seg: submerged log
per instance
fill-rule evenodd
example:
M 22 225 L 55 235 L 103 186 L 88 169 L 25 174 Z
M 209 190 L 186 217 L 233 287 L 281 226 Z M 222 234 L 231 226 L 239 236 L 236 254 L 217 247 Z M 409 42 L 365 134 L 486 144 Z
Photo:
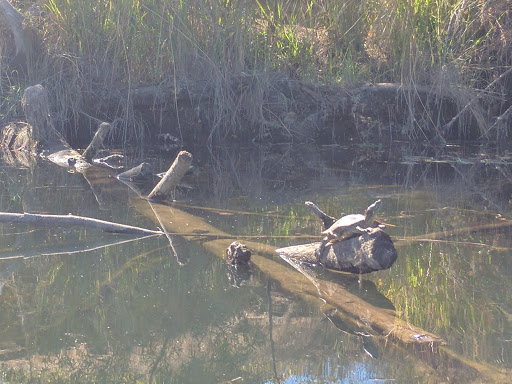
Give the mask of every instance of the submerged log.
M 284 257 L 298 262 L 315 263 L 319 263 L 329 269 L 353 273 L 359 273 L 363 274 L 390 268 L 396 260 L 398 255 L 396 250 L 390 237 L 381 228 L 374 228 L 370 233 L 366 233 L 344 240 L 325 245 L 319 260 L 315 252 L 320 245 L 320 242 L 277 249 L 276 252 Z

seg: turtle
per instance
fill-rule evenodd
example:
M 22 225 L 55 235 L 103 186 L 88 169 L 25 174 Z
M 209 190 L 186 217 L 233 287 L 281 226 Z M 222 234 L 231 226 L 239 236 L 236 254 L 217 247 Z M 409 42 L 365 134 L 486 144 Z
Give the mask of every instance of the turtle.
M 311 208 L 315 215 L 319 217 L 322 221 L 324 225 L 324 229 L 326 230 L 332 226 L 337 220 L 337 219 L 324 213 L 317 205 L 310 201 L 305 201 L 305 205 Z
M 332 243 L 346 239 L 356 234 L 360 234 L 364 232 L 368 232 L 373 222 L 374 213 L 381 206 L 381 200 L 379 199 L 372 204 L 366 209 L 365 214 L 350 214 L 342 217 L 338 220 L 322 233 L 325 236 L 316 252 L 317 257 L 319 258 L 324 248 L 328 243 Z

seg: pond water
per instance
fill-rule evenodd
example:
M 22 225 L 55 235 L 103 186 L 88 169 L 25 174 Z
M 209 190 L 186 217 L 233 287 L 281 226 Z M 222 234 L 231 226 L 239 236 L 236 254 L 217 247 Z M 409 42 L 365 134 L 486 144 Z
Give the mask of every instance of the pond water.
M 391 149 L 359 147 L 295 148 L 291 147 L 190 149 L 197 170 L 176 192 L 173 204 L 148 204 L 135 191 L 115 178 L 117 172 L 96 166 L 81 175 L 42 160 L 16 159 L 4 152 L 0 165 L 0 211 L 80 215 L 153 229 L 162 226 L 179 236 L 138 238 L 77 227 L 39 227 L 17 224 L 0 224 L 0 382 L 123 383 L 402 383 L 507 382 L 512 369 L 512 243 L 511 228 L 512 158 L 492 148 L 453 146 L 438 150 L 404 144 Z M 274 248 L 320 240 L 321 223 L 303 203 L 309 199 L 333 216 L 361 211 L 378 198 L 384 203 L 377 216 L 394 242 L 399 256 L 392 268 L 362 276 L 326 271 L 314 266 L 301 273 L 273 253 Z M 401 341 L 375 325 L 379 315 L 438 336 L 445 345 Z M 254 263 L 247 269 L 230 270 L 223 260 L 223 249 L 236 238 L 251 245 Z M 125 157 L 125 167 L 135 166 L 143 160 L 151 163 L 155 173 L 167 170 L 176 153 L 153 152 Z M 360 315 L 348 314 L 332 303 L 337 294 L 362 303 Z

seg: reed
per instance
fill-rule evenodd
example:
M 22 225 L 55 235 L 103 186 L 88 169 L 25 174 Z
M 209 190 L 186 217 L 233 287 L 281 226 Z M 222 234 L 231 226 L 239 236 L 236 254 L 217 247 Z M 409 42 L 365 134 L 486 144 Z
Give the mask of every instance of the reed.
M 312 0 L 306 2 L 286 0 L 176 0 L 170 1 L 142 0 L 83 1 L 75 0 L 41 0 L 41 8 L 47 13 L 39 20 L 31 19 L 42 37 L 47 58 L 38 62 L 31 81 L 44 83 L 54 96 L 58 122 L 63 126 L 83 127 L 83 116 L 93 116 L 99 119 L 119 119 L 116 135 L 124 139 L 142 139 L 149 129 L 128 98 L 112 106 L 112 94 L 143 84 L 186 85 L 202 79 L 215 89 L 209 135 L 222 139 L 242 132 L 247 124 L 261 118 L 265 107 L 263 95 L 271 90 L 271 83 L 262 81 L 258 89 L 235 95 L 231 88 L 231 79 L 242 74 L 267 74 L 278 70 L 298 79 L 317 83 L 346 85 L 356 82 L 398 82 L 411 85 L 436 84 L 440 94 L 449 92 L 456 97 L 461 109 L 474 95 L 473 89 L 482 89 L 510 65 L 511 53 L 507 44 L 512 34 L 512 23 L 507 1 L 415 0 L 356 1 Z M 481 133 L 488 134 L 486 102 L 470 107 L 462 118 L 477 120 Z M 408 128 L 411 137 L 420 136 L 427 125 L 437 125 L 436 117 L 425 114 L 424 123 L 414 118 Z M 510 80 L 505 80 L 481 96 L 485 99 L 510 90 Z M 3 79 L 0 91 L 2 97 L 11 92 Z M 4 102 L 0 113 L 7 114 L 10 109 Z M 18 1 L 19 8 L 30 5 L 28 1 Z M 459 125 L 461 138 L 469 134 Z M 8 74 L 2 66 L 2 79 Z

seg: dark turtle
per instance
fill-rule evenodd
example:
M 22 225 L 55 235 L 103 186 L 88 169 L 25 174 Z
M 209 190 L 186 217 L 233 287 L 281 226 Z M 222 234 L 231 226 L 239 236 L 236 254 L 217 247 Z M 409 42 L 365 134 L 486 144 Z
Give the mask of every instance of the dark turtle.
M 381 200 L 379 199 L 367 208 L 364 215 L 362 214 L 352 214 L 344 216 L 338 220 L 330 227 L 321 233 L 326 235 L 317 251 L 317 255 L 319 259 L 325 245 L 329 243 L 346 239 L 356 234 L 360 234 L 363 232 L 368 231 L 368 227 L 372 226 L 375 211 L 381 206 Z

